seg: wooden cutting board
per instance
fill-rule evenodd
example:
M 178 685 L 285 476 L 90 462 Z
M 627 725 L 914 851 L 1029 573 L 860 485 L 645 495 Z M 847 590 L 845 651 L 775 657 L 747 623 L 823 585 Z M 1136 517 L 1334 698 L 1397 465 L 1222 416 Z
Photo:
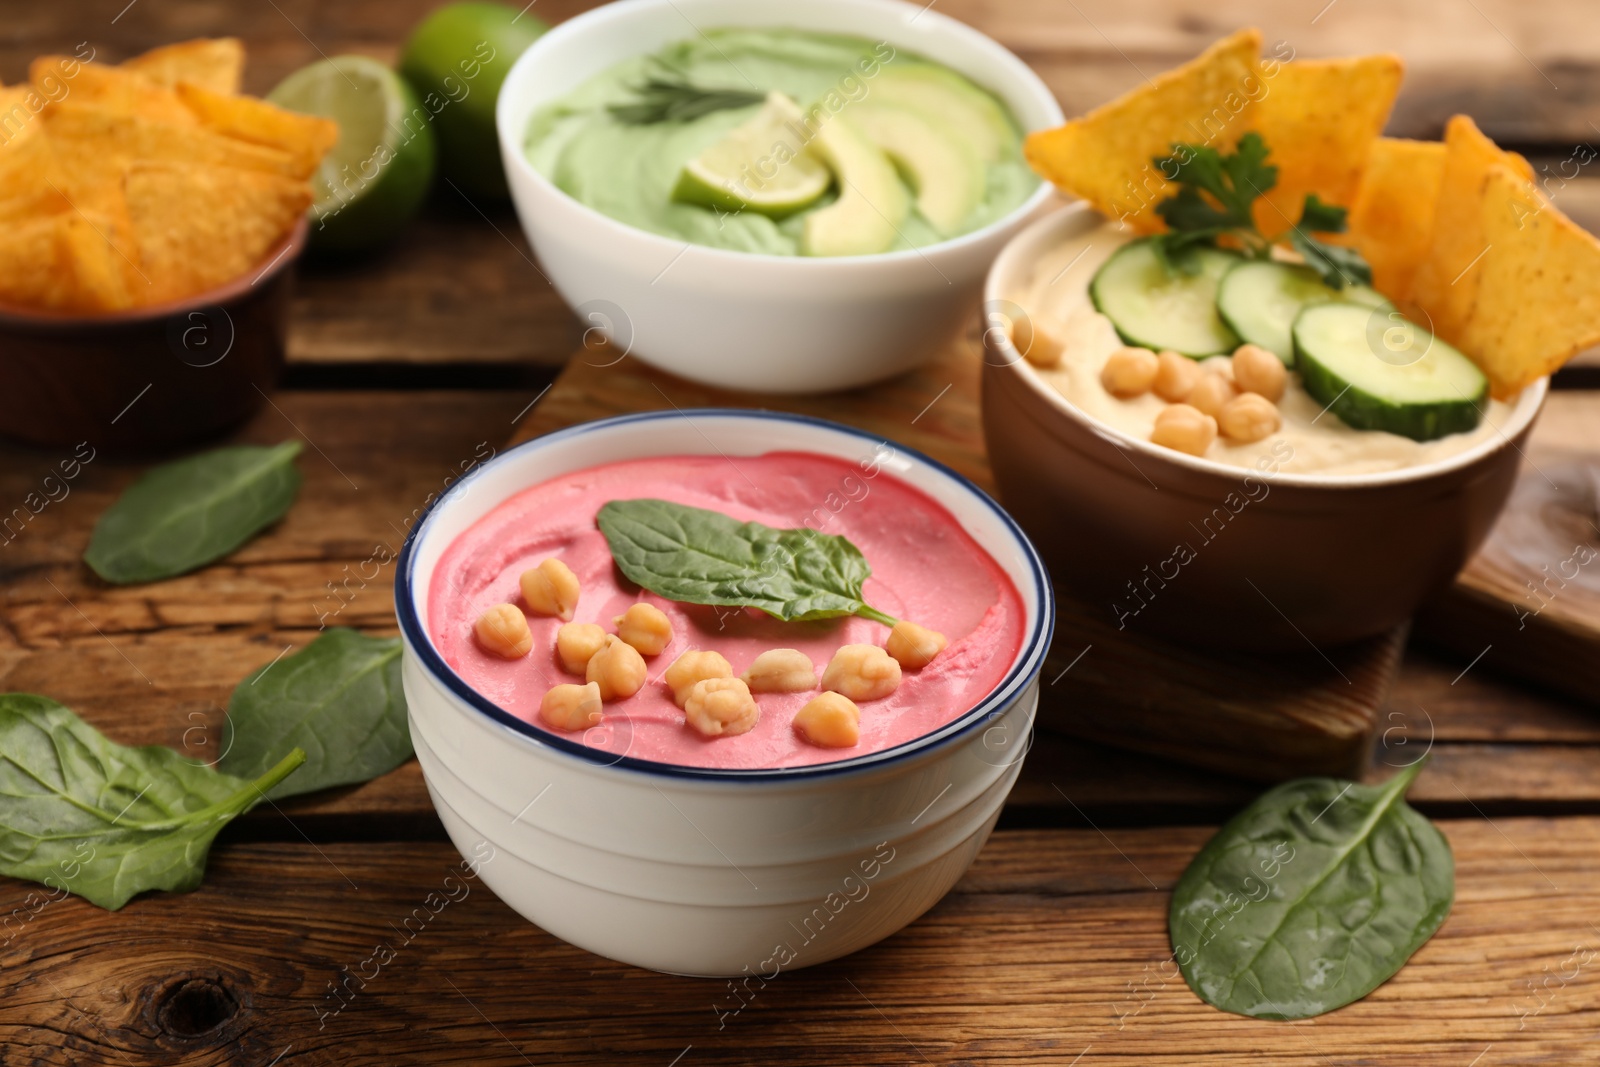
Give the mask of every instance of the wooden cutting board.
M 1117 630 L 1100 611 L 1062 598 L 1054 644 L 1043 675 L 1040 727 L 1260 780 L 1277 780 L 1305 774 L 1360 775 L 1370 758 L 1378 708 L 1395 675 L 1405 640 L 1405 629 L 1343 648 L 1270 659 L 1193 649 Z M 690 383 L 600 349 L 578 352 L 513 437 L 513 443 L 584 421 L 638 411 L 711 406 L 758 408 L 795 412 L 854 425 L 932 455 L 994 493 L 979 417 L 979 357 L 975 339 L 964 339 L 889 389 L 865 389 L 823 396 L 787 397 L 735 393 Z
M 1512 498 L 1483 547 L 1448 592 L 1426 607 L 1415 621 L 1419 637 L 1458 656 L 1463 670 L 1495 670 L 1538 683 L 1593 704 L 1600 704 L 1600 396 L 1590 392 L 1552 392 L 1531 437 Z

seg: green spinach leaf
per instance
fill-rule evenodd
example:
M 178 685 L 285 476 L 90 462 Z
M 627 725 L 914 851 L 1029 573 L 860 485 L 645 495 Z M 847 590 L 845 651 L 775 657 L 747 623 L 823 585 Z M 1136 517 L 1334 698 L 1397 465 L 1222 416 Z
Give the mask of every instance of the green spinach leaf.
M 293 461 L 302 448 L 297 440 L 273 446 L 237 446 L 222 448 L 155 467 L 133 485 L 99 518 L 84 559 L 95 572 L 110 583 L 123 584 L 153 581 L 186 573 L 231 553 L 287 513 L 302 481 Z
M 1224 1010 L 1258 1018 L 1295 1019 L 1318 1015 L 1362 998 L 1393 975 L 1444 921 L 1453 900 L 1453 857 L 1443 834 L 1404 802 L 1403 795 L 1421 768 L 1419 763 L 1378 787 L 1324 778 L 1299 779 L 1273 788 L 1228 823 L 1197 855 L 1175 888 L 1168 917 L 1175 957 L 1188 984 L 1204 1001 Z
M 393 769 L 412 755 L 405 701 L 400 682 L 400 640 L 368 637 L 350 629 L 329 629 L 302 650 L 254 672 L 237 686 L 230 701 L 220 766 L 231 773 L 251 777 L 261 774 L 293 747 L 308 754 L 304 768 L 269 792 L 275 799 L 333 786 L 366 781 Z
M 861 553 L 847 538 L 806 529 L 778 529 L 754 522 L 742 523 L 718 512 L 655 499 L 610 501 L 598 511 L 597 522 L 621 571 L 634 583 L 667 599 L 687 603 L 755 608 L 786 621 L 858 615 L 893 626 L 896 620 L 863 602 L 862 587 L 872 570 Z
M 191 762 L 173 750 L 158 746 L 131 748 L 112 743 L 67 708 L 47 698 L 29 694 L 0 694 L 0 873 L 43 883 L 60 892 L 72 892 L 106 909 L 118 910 L 134 895 L 147 890 L 191 891 L 200 884 L 210 843 L 224 825 L 265 798 L 265 793 L 299 766 L 305 754 L 294 749 L 253 782 Z

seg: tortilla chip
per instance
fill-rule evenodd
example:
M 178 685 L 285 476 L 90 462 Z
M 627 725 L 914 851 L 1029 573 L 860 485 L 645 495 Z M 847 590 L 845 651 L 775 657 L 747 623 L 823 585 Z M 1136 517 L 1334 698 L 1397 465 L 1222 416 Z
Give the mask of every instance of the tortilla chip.
M 1266 90 L 1251 113 L 1252 128 L 1261 134 L 1270 151 L 1269 162 L 1278 167 L 1278 182 L 1253 205 L 1257 228 L 1269 240 L 1289 230 L 1299 220 L 1306 195 L 1314 192 L 1326 203 L 1348 206 L 1353 203 L 1371 145 L 1380 137 L 1401 84 L 1403 65 L 1398 55 L 1374 54 L 1340 59 L 1294 61 L 1282 64 L 1274 75 L 1264 78 Z
M 179 127 L 95 107 L 67 102 L 47 108 L 45 129 L 62 169 L 78 187 L 119 175 L 122 167 L 135 160 L 185 161 L 204 166 L 220 166 L 252 170 L 289 177 L 297 176 L 301 165 L 286 152 L 253 144 L 198 127 Z M 67 195 L 77 197 L 70 188 Z
M 190 84 L 180 84 L 177 89 L 178 95 L 199 119 L 203 126 L 218 133 L 286 152 L 295 160 L 295 177 L 307 178 L 313 173 L 327 151 L 333 147 L 339 136 L 339 125 L 332 120 L 293 112 L 252 97 L 221 95 Z
M 1447 122 L 1445 141 L 1446 152 L 1429 250 L 1414 275 L 1409 304 L 1422 313 L 1420 321 L 1451 343 L 1458 343 L 1477 296 L 1480 261 L 1490 243 L 1483 230 L 1480 206 L 1486 177 L 1490 168 L 1500 164 L 1530 182 L 1533 170 L 1521 156 L 1500 149 L 1476 127 L 1468 116 L 1456 115 Z
M 0 151 L 0 199 L 12 199 L 35 196 L 48 192 L 54 182 L 59 192 L 58 170 L 50 142 L 46 137 L 37 135 L 43 130 L 36 130 L 32 134 L 17 138 Z
M 140 269 L 150 283 L 148 300 L 157 301 L 192 295 L 229 281 L 262 264 L 265 254 L 284 237 L 311 205 L 312 195 L 306 183 L 275 174 L 185 163 L 135 162 L 128 170 L 124 190 L 138 248 Z
M 0 151 L 19 143 L 39 128 L 39 115 L 46 103 L 28 84 L 9 87 L 0 87 Z
M 125 61 L 120 68 L 137 73 L 164 86 L 175 87 L 182 83 L 188 83 L 216 93 L 235 94 L 240 88 L 244 58 L 244 50 L 240 40 L 231 38 L 198 39 L 156 48 Z
M 29 69 L 30 79 L 39 95 L 52 102 L 70 101 L 79 105 L 91 105 L 115 112 L 180 126 L 196 126 L 198 121 L 171 89 L 135 73 L 107 65 L 81 61 L 67 56 L 43 56 L 34 60 Z
M 58 189 L 46 186 L 20 195 L 0 198 L 0 224 L 11 224 L 29 219 L 64 213 L 72 210 L 71 202 Z
M 1174 188 L 1156 169 L 1151 159 L 1168 154 L 1173 143 L 1206 143 L 1227 150 L 1250 128 L 1251 101 L 1261 96 L 1262 84 L 1257 65 L 1260 46 L 1260 31 L 1247 28 L 1219 41 L 1189 63 L 1159 75 L 1129 93 L 1057 129 L 1029 134 L 1024 152 L 1031 167 L 1066 192 L 1083 198 L 1104 215 L 1125 221 L 1138 232 L 1155 232 L 1165 227 L 1154 209 Z
M 1372 268 L 1374 288 L 1400 306 L 1410 301 L 1413 275 L 1428 252 L 1433 234 L 1435 210 L 1441 187 L 1446 151 L 1444 143 L 1380 138 L 1373 145 L 1347 220 L 1354 243 Z
M 36 218 L 0 228 L 0 302 L 28 307 L 65 311 L 105 311 L 128 307 L 132 304 L 119 254 L 105 235 L 111 230 L 110 220 L 94 220 L 73 212 Z
M 1600 240 L 1578 227 L 1537 190 L 1523 174 L 1503 165 L 1490 166 L 1478 197 L 1478 226 L 1489 247 L 1476 270 L 1476 297 L 1457 344 L 1489 376 L 1492 395 L 1503 400 L 1554 371 L 1579 352 L 1600 342 Z

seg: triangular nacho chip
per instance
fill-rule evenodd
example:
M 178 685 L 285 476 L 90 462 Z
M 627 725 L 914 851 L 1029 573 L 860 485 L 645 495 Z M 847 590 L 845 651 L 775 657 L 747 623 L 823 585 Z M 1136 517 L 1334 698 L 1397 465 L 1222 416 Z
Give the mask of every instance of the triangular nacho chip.
M 1347 206 L 1353 203 L 1371 145 L 1379 138 L 1401 84 L 1404 68 L 1398 55 L 1374 54 L 1341 59 L 1299 60 L 1282 64 L 1265 82 L 1266 90 L 1251 113 L 1251 128 L 1260 133 L 1270 150 L 1269 161 L 1278 168 L 1277 184 L 1257 201 L 1253 210 L 1257 229 L 1269 240 L 1287 231 L 1299 220 L 1306 195 L 1314 192 L 1326 203 Z
M 110 240 L 116 226 L 112 219 L 69 212 L 30 219 L 0 227 L 0 302 L 25 307 L 75 312 L 115 311 L 132 305 L 127 279 L 128 265 Z
M 1441 187 L 1445 157 L 1444 143 L 1381 137 L 1372 147 L 1348 220 L 1353 242 L 1372 268 L 1374 287 L 1397 305 L 1409 303 L 1414 273 L 1428 253 L 1433 234 L 1434 216 Z
M 1600 342 L 1600 240 L 1577 226 L 1540 193 L 1523 173 L 1502 165 L 1489 167 L 1477 200 L 1477 229 L 1488 247 L 1476 269 L 1476 296 L 1456 343 L 1489 377 L 1493 396 L 1508 400 L 1524 387 L 1553 372 L 1575 354 Z
M 162 160 L 254 170 L 296 178 L 301 166 L 292 156 L 279 150 L 247 142 L 196 126 L 186 127 L 172 125 L 69 101 L 46 109 L 46 130 L 62 168 L 73 178 L 137 160 Z
M 1465 114 L 1452 117 L 1446 127 L 1444 165 L 1429 251 L 1414 275 L 1409 305 L 1423 314 L 1419 321 L 1449 342 L 1458 343 L 1477 294 L 1479 265 L 1489 243 L 1483 231 L 1480 207 L 1485 179 L 1492 166 L 1501 165 L 1530 182 L 1533 170 L 1521 156 L 1498 148 Z
M 221 134 L 287 152 L 295 161 L 295 177 L 307 178 L 313 173 L 324 155 L 336 143 L 339 133 L 338 124 L 329 119 L 293 112 L 252 97 L 223 95 L 189 84 L 180 84 L 176 92 L 205 127 Z
M 27 84 L 9 87 L 0 87 L 0 151 L 18 144 L 25 138 L 32 135 L 39 127 L 39 115 L 46 102 Z
M 139 249 L 138 264 L 150 283 L 149 301 L 173 299 L 197 293 L 233 279 L 262 264 L 265 254 L 289 231 L 310 206 L 312 197 L 307 183 L 277 175 L 225 167 L 140 162 L 129 167 L 125 185 L 127 205 Z
M 197 126 L 197 120 L 172 89 L 133 72 L 102 64 L 87 62 L 64 56 L 40 56 L 29 67 L 30 80 L 38 93 L 49 101 L 69 100 L 78 105 L 91 105 L 110 111 L 179 126 Z
M 239 92 L 245 53 L 237 37 L 193 40 L 156 48 L 121 63 L 122 69 L 135 72 L 163 85 L 173 87 L 186 82 L 216 93 L 233 94 Z
M 1257 64 L 1261 33 L 1247 28 L 1217 42 L 1191 62 L 1161 74 L 1123 96 L 1059 128 L 1030 134 L 1024 145 L 1029 164 L 1063 191 L 1081 197 L 1107 217 L 1123 220 L 1140 232 L 1154 232 L 1164 227 L 1153 208 L 1172 191 L 1172 184 L 1156 169 L 1151 159 L 1168 154 L 1173 143 L 1206 143 L 1227 151 L 1251 127 L 1248 113 L 1263 87 Z

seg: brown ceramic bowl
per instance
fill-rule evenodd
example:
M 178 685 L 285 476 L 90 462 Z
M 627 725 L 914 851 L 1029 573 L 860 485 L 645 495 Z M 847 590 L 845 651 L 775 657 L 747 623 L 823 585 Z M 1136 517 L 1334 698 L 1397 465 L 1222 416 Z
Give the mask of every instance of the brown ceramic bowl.
M 227 284 L 184 300 L 99 315 L 47 312 L 0 305 L 0 435 L 56 447 L 86 441 L 99 448 L 156 449 L 215 436 L 253 413 L 276 384 L 284 362 L 293 267 L 305 245 L 309 226 L 303 219 L 255 268 Z
M 1264 484 L 1252 472 L 1160 447 L 1110 428 L 1080 412 L 1022 358 L 1003 329 L 985 333 L 982 399 L 984 433 L 1003 503 L 1033 538 L 1062 591 L 1103 609 L 1112 623 L 1218 647 L 1266 650 L 1320 648 L 1383 632 L 1408 619 L 1424 598 L 1446 586 L 1483 541 L 1513 487 L 1522 450 L 1548 390 L 1547 378 L 1522 391 L 1500 435 L 1450 458 L 1399 471 L 1358 475 L 1275 474 Z M 1027 288 L 1030 269 L 1042 253 L 1102 224 L 1101 216 L 1077 205 L 1040 219 L 1010 242 L 988 274 L 985 309 L 1011 308 Z M 1208 526 L 1205 519 L 1249 488 L 1249 505 Z

